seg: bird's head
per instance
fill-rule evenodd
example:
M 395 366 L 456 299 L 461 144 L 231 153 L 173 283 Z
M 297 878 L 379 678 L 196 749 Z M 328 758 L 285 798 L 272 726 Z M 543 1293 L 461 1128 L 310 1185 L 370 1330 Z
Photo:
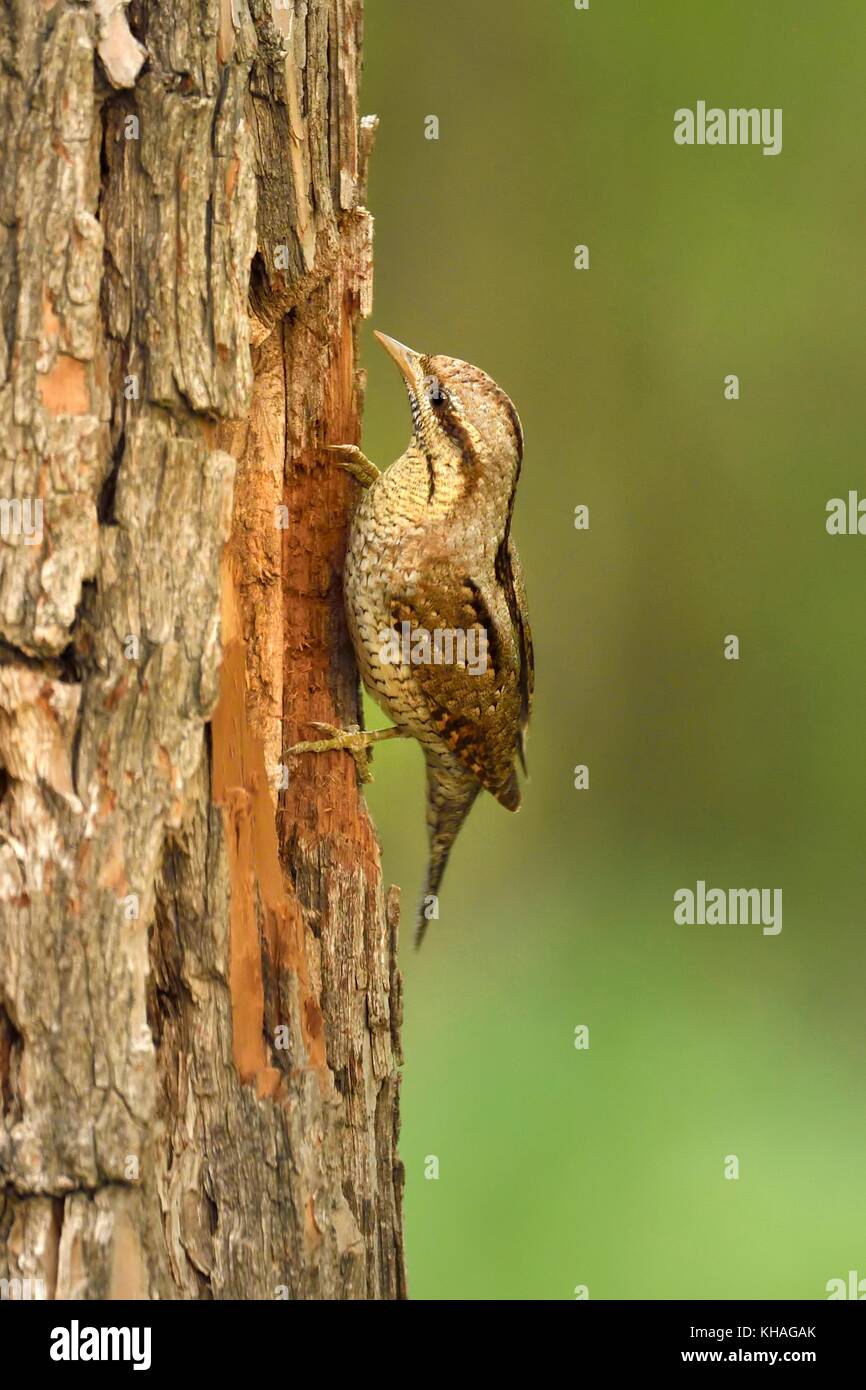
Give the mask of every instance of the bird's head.
M 512 492 L 520 470 L 523 448 L 523 435 L 517 411 L 508 396 L 484 371 L 464 361 L 442 355 L 429 356 L 417 352 L 381 332 L 374 334 L 395 362 L 405 380 L 413 421 L 413 438 L 418 448 L 426 455 L 432 473 L 459 480 L 461 495 L 485 483 Z

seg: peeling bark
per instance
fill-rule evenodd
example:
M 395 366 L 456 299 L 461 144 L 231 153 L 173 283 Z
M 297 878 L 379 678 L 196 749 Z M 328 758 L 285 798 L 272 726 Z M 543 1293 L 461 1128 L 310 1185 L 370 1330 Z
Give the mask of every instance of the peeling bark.
M 364 175 L 375 123 L 358 118 L 362 0 L 191 0 L 34 4 L 7 0 L 0 16 L 0 314 L 0 1236 L 0 1278 L 42 1280 L 49 1298 L 392 1298 L 404 1296 L 398 1120 L 400 981 L 396 968 L 397 900 L 383 897 L 378 849 L 348 753 L 303 759 L 285 773 L 283 751 L 316 719 L 341 724 L 359 720 L 358 680 L 343 620 L 340 575 L 352 485 L 323 458 L 322 444 L 358 440 L 361 396 L 354 335 L 371 299 L 371 220 L 364 208 Z

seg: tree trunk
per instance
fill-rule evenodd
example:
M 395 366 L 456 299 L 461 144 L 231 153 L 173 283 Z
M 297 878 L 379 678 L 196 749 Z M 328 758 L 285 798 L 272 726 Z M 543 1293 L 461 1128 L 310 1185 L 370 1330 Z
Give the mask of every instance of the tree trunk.
M 360 399 L 354 334 L 371 298 L 371 220 L 363 207 L 365 166 L 375 122 L 358 120 L 362 0 L 72 0 L 6 0 L 0 20 L 0 313 L 0 763 L 0 1279 L 37 1281 L 54 1298 L 392 1298 L 404 1296 L 398 1120 L 400 981 L 396 968 L 396 894 L 384 902 L 377 844 L 346 753 L 287 761 L 282 753 L 317 720 L 343 725 L 359 719 L 357 676 L 344 626 L 340 574 L 352 485 L 324 459 L 322 444 L 358 440 Z

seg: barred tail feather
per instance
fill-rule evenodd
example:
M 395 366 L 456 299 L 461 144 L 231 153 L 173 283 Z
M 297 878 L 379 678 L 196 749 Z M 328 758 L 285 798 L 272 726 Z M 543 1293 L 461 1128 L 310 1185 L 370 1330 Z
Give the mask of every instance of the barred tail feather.
M 473 778 L 443 771 L 434 764 L 428 764 L 427 820 L 430 846 L 427 875 L 416 923 L 415 945 L 417 950 L 421 946 L 429 921 L 425 914 L 430 897 L 437 896 L 453 844 L 481 788 L 479 783 Z

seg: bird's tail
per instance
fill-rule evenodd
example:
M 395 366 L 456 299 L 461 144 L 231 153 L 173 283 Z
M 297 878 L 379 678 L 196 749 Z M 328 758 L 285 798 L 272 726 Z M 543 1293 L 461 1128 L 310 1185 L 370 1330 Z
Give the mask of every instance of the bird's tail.
M 434 763 L 428 763 L 427 820 L 430 847 L 427 875 L 416 923 L 415 946 L 420 949 L 430 919 L 438 916 L 437 896 L 453 843 L 481 788 L 474 777 L 445 772 Z

